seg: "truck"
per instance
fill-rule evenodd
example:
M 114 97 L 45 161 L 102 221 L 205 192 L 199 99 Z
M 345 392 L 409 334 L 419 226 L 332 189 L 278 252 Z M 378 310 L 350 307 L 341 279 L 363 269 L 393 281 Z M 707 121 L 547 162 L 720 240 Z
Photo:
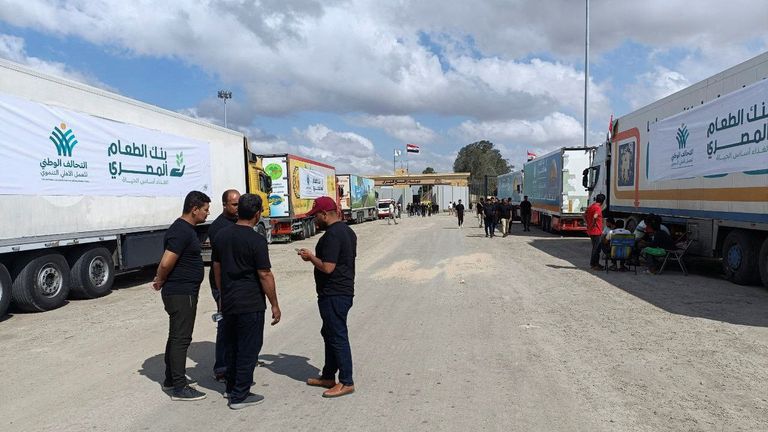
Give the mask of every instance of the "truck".
M 264 170 L 271 180 L 272 191 L 269 196 L 270 218 L 272 224 L 271 233 L 272 240 L 290 242 L 296 239 L 310 238 L 317 233 L 313 217 L 306 215 L 312 207 L 315 197 L 328 196 L 334 199 L 340 208 L 337 188 L 335 167 L 292 154 L 270 154 L 256 156 L 263 162 Z
M 163 252 L 163 237 L 168 227 L 181 214 L 184 198 L 189 191 L 198 190 L 210 195 L 212 200 L 211 213 L 216 211 L 221 194 L 227 189 L 257 192 L 268 188 L 268 179 L 248 150 L 244 136 L 240 133 L 100 89 L 40 73 L 9 61 L 0 60 L 0 111 L 4 132 L 0 137 L 0 147 L 6 161 L 0 171 L 0 307 L 0 317 L 4 316 L 10 304 L 23 311 L 45 311 L 64 305 L 68 297 L 91 298 L 109 294 L 117 274 L 157 264 Z M 208 225 L 196 226 L 201 239 L 205 238 Z
M 510 198 L 513 209 L 512 218 L 513 220 L 517 218 L 519 206 L 524 196 L 523 189 L 524 178 L 523 169 L 497 176 L 498 192 L 497 196 L 501 199 L 505 199 Z
M 362 223 L 366 221 L 377 219 L 376 197 L 374 187 L 374 179 L 352 174 L 336 175 L 338 189 L 338 193 L 342 211 L 345 220 L 349 222 Z
M 528 196 L 532 207 L 531 224 L 539 224 L 544 231 L 581 232 L 586 230 L 582 215 L 588 205 L 588 192 L 582 185 L 582 172 L 590 166 L 590 157 L 593 152 L 593 148 L 583 147 L 564 147 L 526 163 L 523 169 L 523 193 Z
M 612 124 L 610 139 L 594 151 L 590 168 L 583 173 L 583 184 L 593 196 L 601 193 L 606 196 L 606 213 L 625 220 L 628 229 L 633 230 L 647 213 L 660 215 L 675 239 L 685 235 L 694 240 L 686 254 L 720 259 L 725 277 L 736 284 L 762 283 L 768 285 L 768 148 L 768 51 L 758 56 L 616 119 Z

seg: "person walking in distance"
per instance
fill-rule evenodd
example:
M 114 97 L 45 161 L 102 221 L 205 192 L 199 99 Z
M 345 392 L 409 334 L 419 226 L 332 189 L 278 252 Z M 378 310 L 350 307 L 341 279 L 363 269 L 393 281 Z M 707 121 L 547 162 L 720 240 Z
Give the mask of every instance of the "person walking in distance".
M 353 303 L 357 238 L 353 230 L 343 223 L 339 223 L 340 217 L 335 201 L 328 197 L 321 197 L 316 199 L 308 215 L 315 215 L 318 228 L 326 231 L 316 245 L 315 254 L 306 249 L 300 249 L 297 254 L 305 261 L 313 264 L 319 311 L 323 323 L 321 331 L 325 347 L 325 363 L 320 376 L 307 379 L 307 385 L 327 388 L 322 397 L 331 398 L 347 395 L 354 392 L 352 357 L 348 334 L 347 317 Z M 337 371 L 339 383 L 335 379 Z
M 212 264 L 216 282 L 221 291 L 221 304 L 227 352 L 226 394 L 229 398 L 229 407 L 235 410 L 262 403 L 264 397 L 250 392 L 259 352 L 263 344 L 263 337 L 266 305 L 265 295 L 271 306 L 272 325 L 279 323 L 281 318 L 281 311 L 278 303 L 274 277 L 272 273 L 267 242 L 265 238 L 254 230 L 261 216 L 262 208 L 262 200 L 258 195 L 244 194 L 238 200 L 238 222 L 221 230 L 217 235 L 213 249 Z
M 484 206 L 484 215 L 485 231 L 486 237 L 494 238 L 495 234 L 496 226 L 497 210 L 497 206 L 495 200 L 495 198 L 491 197 L 486 202 Z
M 398 223 L 396 217 L 396 213 L 397 209 L 393 201 L 390 201 L 389 206 L 389 216 L 387 220 L 389 226 L 391 223 L 393 220 L 396 226 Z
M 506 237 L 508 234 L 508 228 L 511 223 L 511 219 L 512 207 L 510 199 L 502 199 L 499 205 L 500 210 L 499 212 L 500 216 L 502 233 L 502 237 Z
M 484 215 L 484 204 L 485 206 L 484 198 L 481 198 L 479 202 L 476 205 L 476 212 L 478 220 L 479 226 L 481 228 L 483 227 Z M 486 233 L 487 235 L 487 230 Z
M 583 217 L 587 228 L 587 233 L 591 239 L 592 245 L 590 264 L 592 270 L 604 270 L 603 266 L 599 264 L 600 257 L 601 245 L 600 240 L 603 233 L 603 228 L 602 205 L 605 200 L 605 194 L 598 194 L 595 199 L 594 203 L 588 207 Z
M 525 232 L 526 231 L 530 231 L 531 209 L 531 204 L 529 200 L 527 194 L 520 203 L 520 209 L 521 221 Z
M 461 199 L 459 199 L 457 204 L 455 205 L 454 209 L 457 217 L 458 225 L 460 229 L 463 227 L 465 209 Z
M 191 343 L 196 313 L 200 285 L 204 278 L 204 266 L 201 253 L 201 244 L 194 226 L 205 222 L 209 213 L 210 198 L 202 192 L 193 191 L 188 193 L 184 201 L 182 214 L 166 231 L 164 239 L 164 250 L 152 286 L 154 290 L 161 291 L 164 308 L 169 317 L 169 329 L 165 352 L 165 378 L 162 389 L 171 390 L 171 399 L 177 401 L 191 401 L 204 399 L 207 395 L 190 386 L 186 376 L 186 361 L 188 348 Z
M 238 206 L 240 194 L 237 190 L 229 189 L 223 193 L 222 197 L 223 211 L 214 221 L 210 226 L 208 230 L 208 240 L 212 250 L 215 246 L 215 238 L 221 230 L 236 223 L 238 219 Z M 217 322 L 217 328 L 215 352 L 215 360 L 213 368 L 214 379 L 219 382 L 224 382 L 226 369 L 225 354 L 226 350 L 224 338 L 224 322 L 221 320 Z M 217 305 L 217 310 L 221 313 L 220 292 L 213 273 L 212 269 L 209 273 L 209 282 L 213 298 Z

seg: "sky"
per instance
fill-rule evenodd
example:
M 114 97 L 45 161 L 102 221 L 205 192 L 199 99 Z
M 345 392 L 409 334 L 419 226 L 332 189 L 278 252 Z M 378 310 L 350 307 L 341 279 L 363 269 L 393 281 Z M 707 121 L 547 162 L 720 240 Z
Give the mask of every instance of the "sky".
M 562 146 L 583 146 L 585 0 L 193 0 L 135 1 L 71 0 L 0 0 L 0 56 L 43 72 L 82 82 L 223 126 L 225 111 L 217 90 L 228 89 L 234 96 L 227 102 L 227 126 L 245 133 L 255 153 L 294 153 L 334 165 L 340 173 L 384 174 L 393 172 L 393 152 L 411 142 L 420 146 L 422 153 L 408 157 L 411 173 L 431 166 L 439 172 L 451 172 L 459 148 L 476 141 L 490 140 L 510 163 L 520 169 L 528 151 L 541 155 Z M 768 50 L 768 3 L 756 0 L 643 0 L 590 0 L 590 76 L 588 145 L 602 143 L 612 114 L 616 118 Z

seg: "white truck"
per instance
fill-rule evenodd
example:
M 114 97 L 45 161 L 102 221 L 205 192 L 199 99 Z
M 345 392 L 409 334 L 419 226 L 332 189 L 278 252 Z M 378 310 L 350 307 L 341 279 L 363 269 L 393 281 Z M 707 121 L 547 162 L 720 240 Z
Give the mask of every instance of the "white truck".
M 590 168 L 584 171 L 583 185 L 589 189 L 592 197 L 600 193 L 606 194 L 606 214 L 626 220 L 628 229 L 633 230 L 645 214 L 658 214 L 676 237 L 687 233 L 695 240 L 688 253 L 720 258 L 726 278 L 736 283 L 745 284 L 761 281 L 768 287 L 768 137 L 768 52 L 756 57 L 619 118 L 612 125 L 612 139 L 595 150 Z
M 0 59 L 0 122 L 3 126 L 0 147 L 5 161 L 0 176 L 0 317 L 4 316 L 11 300 L 19 310 L 44 311 L 62 306 L 70 295 L 82 298 L 98 297 L 110 291 L 116 273 L 156 264 L 163 251 L 163 237 L 168 226 L 181 214 L 184 197 L 190 190 L 199 190 L 211 196 L 211 221 L 221 211 L 220 196 L 225 189 L 248 190 L 248 173 L 259 173 L 251 169 L 245 140 L 242 134 L 96 88 L 42 74 Z M 201 239 L 205 237 L 208 225 L 199 227 Z

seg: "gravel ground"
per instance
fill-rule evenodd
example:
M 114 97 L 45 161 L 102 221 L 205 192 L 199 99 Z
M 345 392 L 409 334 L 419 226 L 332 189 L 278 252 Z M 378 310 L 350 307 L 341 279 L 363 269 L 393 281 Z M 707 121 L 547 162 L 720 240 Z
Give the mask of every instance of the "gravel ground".
M 666 431 L 768 431 L 768 291 L 760 287 L 741 287 L 725 282 L 706 271 L 686 277 L 673 270 L 659 276 L 628 273 L 595 273 L 587 270 L 589 239 L 521 231 L 518 224 L 512 237 L 487 239 L 469 217 L 466 228 L 458 230 L 451 216 L 443 215 L 427 218 L 405 218 L 396 226 L 377 221 L 354 227 L 359 239 L 355 304 L 349 316 L 357 393 L 337 400 L 322 399 L 320 389 L 305 386 L 304 380 L 319 373 L 323 352 L 311 267 L 295 257 L 294 247 L 313 247 L 316 238 L 270 248 L 283 316 L 281 324 L 267 328 L 261 358 L 266 365 L 256 370 L 254 391 L 267 397 L 263 405 L 236 412 L 230 411 L 221 395 L 224 387 L 211 379 L 215 331 L 209 315 L 216 309 L 204 284 L 187 370 L 209 398 L 198 402 L 172 402 L 160 388 L 167 321 L 160 297 L 149 288 L 153 269 L 120 277 L 116 291 L 101 299 L 73 302 L 58 310 L 40 314 L 15 314 L 0 324 L 0 431 L 272 430 L 311 431 L 327 428 L 343 431 Z

